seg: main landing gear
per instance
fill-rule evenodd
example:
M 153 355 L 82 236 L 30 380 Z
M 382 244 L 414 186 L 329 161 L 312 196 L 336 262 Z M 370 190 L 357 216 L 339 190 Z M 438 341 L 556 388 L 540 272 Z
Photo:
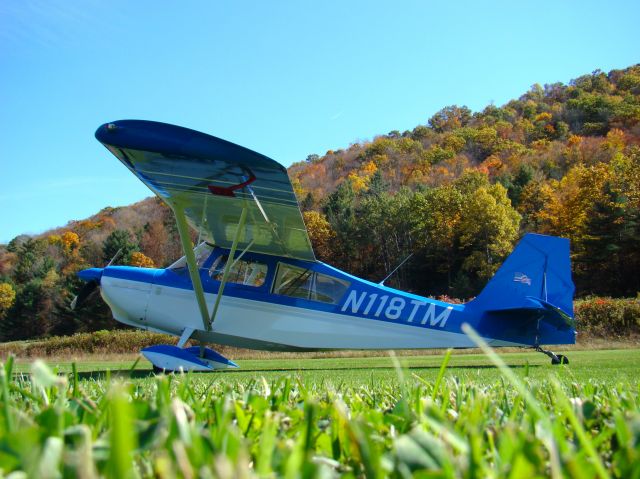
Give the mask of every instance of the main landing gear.
M 551 365 L 569 364 L 569 360 L 566 356 L 559 354 L 557 355 L 551 351 L 543 349 L 538 345 L 533 347 L 535 351 L 540 352 L 546 355 L 551 358 Z

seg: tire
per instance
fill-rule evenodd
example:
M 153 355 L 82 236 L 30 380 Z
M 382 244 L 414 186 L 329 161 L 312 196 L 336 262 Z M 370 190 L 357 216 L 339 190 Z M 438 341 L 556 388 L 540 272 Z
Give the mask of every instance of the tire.
M 554 357 L 551 362 L 552 362 L 552 365 L 567 364 L 569 364 L 569 361 L 567 357 L 563 355 L 557 355 L 555 359 Z

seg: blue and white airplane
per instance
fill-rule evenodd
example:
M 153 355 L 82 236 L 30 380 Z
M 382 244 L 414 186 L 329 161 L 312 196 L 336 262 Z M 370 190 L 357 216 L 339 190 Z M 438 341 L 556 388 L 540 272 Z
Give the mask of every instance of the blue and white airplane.
M 450 304 L 363 280 L 316 260 L 286 169 L 280 164 L 260 154 L 221 139 L 181 127 L 149 121 L 123 120 L 100 126 L 95 137 L 173 210 L 185 256 L 166 269 L 113 266 L 86 269 L 78 274 L 87 283 L 74 303 L 80 303 L 98 286 L 115 319 L 124 324 L 180 337 L 176 345 L 156 345 L 141 352 L 157 369 L 205 371 L 238 367 L 235 363 L 203 345 L 209 343 L 273 351 L 301 351 L 351 349 L 464 348 L 476 346 L 460 327 L 468 322 L 490 345 L 530 347 L 549 355 L 554 364 L 568 362 L 565 357 L 540 348 L 546 344 L 574 344 L 576 332 L 573 317 L 573 285 L 570 268 L 569 243 L 566 239 L 527 233 L 477 298 L 465 304 Z M 203 241 L 193 249 L 188 225 L 197 230 Z M 188 340 L 198 340 L 202 346 L 183 348 Z

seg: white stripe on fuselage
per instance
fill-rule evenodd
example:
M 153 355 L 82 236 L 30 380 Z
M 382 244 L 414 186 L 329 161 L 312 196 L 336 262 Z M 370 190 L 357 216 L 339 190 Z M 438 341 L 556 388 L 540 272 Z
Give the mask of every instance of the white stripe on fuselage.
M 258 343 L 308 349 L 410 349 L 456 347 L 473 347 L 474 345 L 466 335 L 443 330 L 419 327 L 405 323 L 396 323 L 342 314 L 331 313 L 303 308 L 223 295 L 212 333 L 204 333 L 210 342 L 215 342 L 218 335 L 225 337 L 224 344 L 230 344 L 229 337 L 241 338 L 244 346 L 253 340 L 257 348 L 271 349 Z M 154 284 L 149 288 L 145 319 L 140 318 L 142 296 L 147 296 L 140 288 L 141 282 L 117 279 L 117 284 L 103 277 L 101 293 L 113 311 L 115 319 L 125 323 L 178 335 L 187 327 L 199 330 L 204 329 L 193 291 Z M 206 292 L 205 297 L 211 312 L 216 295 Z M 503 342 L 494 345 L 517 345 Z M 130 290 L 124 283 L 132 283 Z M 205 338 L 202 332 L 199 337 Z

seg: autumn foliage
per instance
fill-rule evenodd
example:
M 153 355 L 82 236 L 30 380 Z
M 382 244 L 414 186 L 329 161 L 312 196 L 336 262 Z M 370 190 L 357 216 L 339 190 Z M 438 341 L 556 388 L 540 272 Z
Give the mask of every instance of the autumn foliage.
M 491 105 L 476 113 L 463 106 L 447 106 L 411 130 L 396 131 L 320 155 L 314 154 L 288 168 L 317 257 L 348 272 L 379 282 L 404 259 L 413 255 L 385 284 L 436 297 L 470 298 L 478 293 L 525 232 L 537 232 L 570 238 L 576 296 L 637 297 L 640 286 L 640 65 L 605 73 L 598 70 L 565 84 L 535 85 L 523 95 L 501 106 Z M 102 301 L 87 302 L 78 312 L 67 307 L 81 284 L 74 273 L 85 267 L 106 265 L 120 251 L 115 263 L 146 267 L 164 267 L 182 255 L 170 208 L 154 197 L 124 208 L 106 208 L 93 216 L 34 237 L 20 236 L 0 248 L 0 341 L 74 333 L 119 327 Z M 637 316 L 637 303 L 614 299 L 596 299 L 578 303 L 578 312 L 595 332 L 611 333 L 595 324 L 609 320 L 620 326 Z
M 142 253 L 138 251 L 131 254 L 131 259 L 129 264 L 132 266 L 138 267 L 151 268 L 155 267 L 153 260 Z
M 324 254 L 338 266 L 376 280 L 411 252 L 415 256 L 392 281 L 398 286 L 426 294 L 465 297 L 476 294 L 523 233 L 536 232 L 570 238 L 577 294 L 634 295 L 640 290 L 640 142 L 640 65 L 623 70 L 596 71 L 565 84 L 535 85 L 521 97 L 502 106 L 491 105 L 476 113 L 465 107 L 447 106 L 411 131 L 394 132 L 292 165 L 289 170 L 304 210 L 324 212 L 337 239 Z
M 335 238 L 335 234 L 326 218 L 323 214 L 316 211 L 307 211 L 303 213 L 304 221 L 311 241 L 313 245 L 315 253 L 320 257 L 326 258 L 330 255 L 331 249 L 330 241 Z
M 8 283 L 0 283 L 0 317 L 13 306 L 15 299 L 15 292 L 12 286 Z

